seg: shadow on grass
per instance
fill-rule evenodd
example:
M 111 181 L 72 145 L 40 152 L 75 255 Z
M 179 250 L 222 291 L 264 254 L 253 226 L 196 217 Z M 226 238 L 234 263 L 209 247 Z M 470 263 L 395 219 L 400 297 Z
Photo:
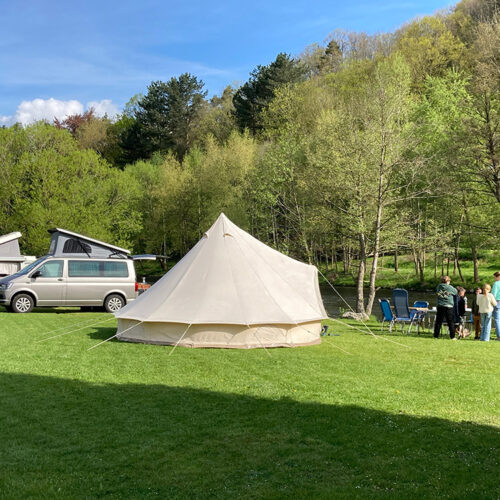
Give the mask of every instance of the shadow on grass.
M 492 427 L 391 414 L 358 407 L 301 403 L 290 399 L 270 400 L 248 396 L 158 385 L 94 385 L 84 382 L 37 376 L 2 374 L 0 378 L 0 497 L 91 497 L 110 496 L 120 498 L 159 496 L 173 498 L 298 498 L 435 496 L 492 498 L 498 496 L 498 430 Z

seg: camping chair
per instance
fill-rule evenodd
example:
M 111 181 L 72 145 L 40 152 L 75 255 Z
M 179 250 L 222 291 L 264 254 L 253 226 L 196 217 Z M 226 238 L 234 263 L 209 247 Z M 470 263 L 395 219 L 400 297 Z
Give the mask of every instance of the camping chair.
M 393 290 L 393 300 L 395 312 L 395 323 L 400 323 L 403 332 L 404 324 L 410 324 L 407 333 L 408 335 L 411 331 L 411 328 L 415 320 L 415 315 L 411 315 L 408 302 L 408 291 L 404 289 L 397 288 Z
M 391 333 L 395 318 L 392 311 L 389 300 L 387 299 L 379 299 L 378 298 L 381 309 L 383 316 L 381 330 L 383 330 L 384 323 L 387 321 L 389 322 L 389 333 L 390 331 Z
M 426 301 L 415 301 L 413 305 L 414 308 L 426 309 L 427 310 L 412 309 L 411 313 L 414 317 L 414 322 L 418 323 L 417 324 L 417 332 L 419 336 L 421 326 L 424 330 L 424 323 L 427 316 L 427 311 L 429 308 L 429 303 Z

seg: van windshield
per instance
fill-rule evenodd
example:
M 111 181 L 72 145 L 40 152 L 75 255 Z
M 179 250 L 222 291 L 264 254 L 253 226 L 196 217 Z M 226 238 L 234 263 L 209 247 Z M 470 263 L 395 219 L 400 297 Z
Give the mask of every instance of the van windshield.
M 34 262 L 25 267 L 13 275 L 11 276 L 21 276 L 25 275 L 29 273 L 40 264 L 45 260 L 48 258 L 46 256 L 38 259 Z

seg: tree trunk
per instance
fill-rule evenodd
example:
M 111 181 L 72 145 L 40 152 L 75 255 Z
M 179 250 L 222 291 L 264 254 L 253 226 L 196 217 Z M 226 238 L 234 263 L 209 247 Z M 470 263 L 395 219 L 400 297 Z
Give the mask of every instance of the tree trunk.
M 414 264 L 415 274 L 415 275 L 418 279 L 419 273 L 419 267 L 418 260 L 417 251 L 414 246 L 413 248 L 412 246 L 412 255 Z
M 474 283 L 478 283 L 479 282 L 478 263 L 477 246 L 474 244 L 472 246 L 472 253 L 473 265 Z
M 364 300 L 364 291 L 363 287 L 364 283 L 364 277 L 366 266 L 366 244 L 365 237 L 364 233 L 360 233 L 359 236 L 360 251 L 359 254 L 359 265 L 357 279 L 357 288 L 356 311 L 358 313 L 365 313 Z
M 367 302 L 366 313 L 369 317 L 371 314 L 376 292 L 376 280 L 378 261 L 380 249 L 380 239 L 382 215 L 382 211 L 383 207 L 382 202 L 382 189 L 383 177 L 380 173 L 379 191 L 377 211 L 375 226 L 373 254 L 372 266 L 370 274 L 369 287 L 369 293 Z
M 349 269 L 348 262 L 348 252 L 346 247 L 344 244 L 343 249 L 343 271 L 344 275 L 347 275 Z
M 424 269 L 422 259 L 420 255 L 417 255 L 417 261 L 419 273 L 419 279 L 420 283 L 423 283 L 425 281 L 424 276 Z
M 396 245 L 394 256 L 394 269 L 395 273 L 398 273 L 399 269 L 398 262 L 398 246 Z

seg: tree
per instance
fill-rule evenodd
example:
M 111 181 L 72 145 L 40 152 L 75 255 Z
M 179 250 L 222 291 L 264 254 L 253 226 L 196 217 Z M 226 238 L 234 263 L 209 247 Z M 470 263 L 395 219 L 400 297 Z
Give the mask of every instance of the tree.
M 426 195 L 426 186 L 416 181 L 418 172 L 421 180 L 423 163 L 411 153 L 416 143 L 410 118 L 412 106 L 409 68 L 398 54 L 376 63 L 366 62 L 353 64 L 337 74 L 332 82 L 336 98 L 333 106 L 321 115 L 317 134 L 312 137 L 308 159 L 314 167 L 315 176 L 311 176 L 310 184 L 315 184 L 317 196 L 321 197 L 323 203 L 331 208 L 331 216 L 343 219 L 358 247 L 357 296 L 357 312 L 371 314 L 375 296 L 375 283 L 378 267 L 378 260 L 387 231 L 397 214 L 397 203 Z M 372 256 L 369 284 L 369 294 L 365 305 L 363 288 L 368 255 Z
M 296 83 L 303 80 L 305 76 L 306 70 L 305 66 L 300 62 L 293 59 L 288 55 L 284 53 L 279 53 L 275 61 L 266 66 L 259 66 L 251 72 L 250 78 L 236 93 L 233 100 L 237 122 L 242 130 L 246 128 L 253 133 L 261 131 L 263 127 L 261 119 L 262 111 L 266 109 L 272 100 L 276 89 L 283 85 Z
M 56 128 L 69 130 L 72 135 L 75 135 L 77 131 L 82 125 L 86 124 L 95 119 L 94 109 L 91 108 L 82 114 L 71 115 L 61 121 L 57 118 L 54 119 L 54 124 Z
M 172 151 L 179 159 L 183 158 L 192 143 L 191 126 L 201 110 L 206 93 L 203 89 L 204 83 L 188 73 L 184 73 L 177 78 L 173 77 L 167 82 L 157 81 L 150 84 L 147 94 L 138 102 L 137 109 L 135 116 L 136 120 L 133 132 L 136 136 L 136 143 L 141 157 L 151 157 L 154 152 L 158 151 L 163 152 Z
M 211 136 L 216 139 L 219 144 L 223 144 L 227 142 L 232 133 L 237 127 L 234 112 L 233 98 L 236 90 L 231 86 L 227 86 L 220 97 L 216 96 L 212 97 L 209 102 L 205 103 L 200 113 L 198 119 L 192 128 L 193 142 L 197 144 L 203 144 L 207 138 Z
M 42 122 L 25 128 L 13 127 L 0 133 L 0 158 L 7 161 L 2 164 L 2 173 L 9 189 L 0 191 L 0 202 L 4 210 L 0 216 L 0 228 L 21 231 L 23 235 L 22 246 L 31 253 L 39 255 L 47 252 L 49 237 L 47 229 L 51 227 L 63 227 L 123 246 L 130 246 L 140 228 L 140 220 L 132 207 L 135 194 L 135 185 L 129 182 L 123 182 L 122 172 L 112 168 L 92 149 L 81 150 L 76 141 L 67 130 L 61 130 Z
M 465 45 L 449 30 L 442 18 L 436 16 L 428 16 L 421 19 L 414 21 L 402 28 L 398 34 L 397 48 L 404 56 L 411 70 L 414 88 L 420 90 L 427 75 L 434 76 L 443 76 L 448 69 L 460 69 L 467 63 Z

